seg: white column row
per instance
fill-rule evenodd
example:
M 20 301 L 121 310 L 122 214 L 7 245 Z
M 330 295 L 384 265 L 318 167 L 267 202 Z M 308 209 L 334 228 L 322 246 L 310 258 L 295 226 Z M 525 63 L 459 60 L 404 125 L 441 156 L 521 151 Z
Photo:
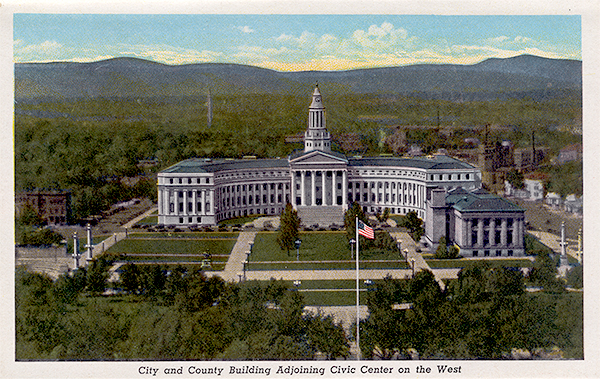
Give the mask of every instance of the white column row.
M 180 215 L 184 216 L 191 215 L 199 215 L 214 214 L 214 190 L 208 190 L 192 191 L 191 203 L 192 205 L 191 212 L 188 204 L 190 199 L 187 190 L 181 191 L 165 189 L 161 189 L 159 195 L 162 199 L 160 213 L 166 215 Z M 198 200 L 200 200 L 200 206 L 198 206 Z M 182 198 L 182 203 L 178 200 Z M 182 208 L 180 210 L 180 204 L 182 204 Z M 197 198 L 199 194 L 201 198 Z

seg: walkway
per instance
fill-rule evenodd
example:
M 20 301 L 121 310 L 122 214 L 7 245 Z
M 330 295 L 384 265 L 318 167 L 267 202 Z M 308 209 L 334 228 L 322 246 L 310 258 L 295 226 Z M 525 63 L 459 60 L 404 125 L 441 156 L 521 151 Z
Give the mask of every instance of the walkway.
M 432 270 L 428 265 L 420 253 L 416 253 L 416 248 L 413 238 L 406 232 L 393 232 L 389 234 L 398 241 L 402 241 L 401 249 L 403 253 L 407 250 L 406 260 L 410 267 L 413 263 L 414 260 L 414 272 L 416 273 L 422 270 L 428 270 L 432 272 L 441 289 L 445 290 L 445 284 L 442 279 L 452 279 L 456 278 L 460 269 L 450 269 Z
M 158 209 L 157 207 L 153 207 L 149 209 L 149 210 L 138 216 L 126 223 L 122 225 L 122 228 L 129 229 L 130 229 L 137 223 L 147 217 L 151 215 Z
M 244 262 L 247 258 L 247 254 L 250 250 L 250 243 L 253 243 L 257 232 L 255 231 L 244 231 L 239 233 L 237 241 L 232 250 L 224 270 L 221 272 L 217 272 L 212 275 L 220 275 L 225 281 L 240 281 L 240 274 L 243 274 L 244 270 Z
M 560 240 L 560 236 L 555 234 L 539 231 L 528 231 L 528 233 L 536 237 L 540 242 L 548 247 L 556 253 L 561 254 Z M 566 248 L 566 253 L 576 259 L 578 259 L 577 248 L 577 241 L 572 239 L 566 239 L 568 244 Z

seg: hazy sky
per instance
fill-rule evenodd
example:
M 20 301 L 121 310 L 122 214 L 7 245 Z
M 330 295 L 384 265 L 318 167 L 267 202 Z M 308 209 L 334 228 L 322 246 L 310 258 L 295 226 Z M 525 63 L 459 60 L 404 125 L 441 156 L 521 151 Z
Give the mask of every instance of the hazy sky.
M 72 14 L 14 14 L 14 62 L 37 62 L 60 61 L 88 62 L 123 56 L 142 58 L 168 64 L 181 64 L 211 62 L 248 64 L 283 71 L 316 70 L 330 70 L 405 65 L 421 63 L 449 63 L 472 64 L 491 57 L 503 58 L 526 54 L 554 58 L 581 59 L 581 18 L 577 16 L 468 16 L 322 15 L 152 15 L 96 14 L 92 15 Z

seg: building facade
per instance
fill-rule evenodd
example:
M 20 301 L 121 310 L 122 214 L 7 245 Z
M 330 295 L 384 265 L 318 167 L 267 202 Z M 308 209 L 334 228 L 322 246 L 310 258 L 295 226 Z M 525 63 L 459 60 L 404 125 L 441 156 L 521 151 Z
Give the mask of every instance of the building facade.
M 429 245 L 435 247 L 443 235 L 449 243 L 456 244 L 460 250 L 459 254 L 464 257 L 515 257 L 524 256 L 525 211 L 524 209 L 481 188 L 474 190 L 467 190 L 463 188 L 457 188 L 450 190 L 439 188 L 431 191 L 431 195 L 427 202 L 426 240 Z
M 23 192 L 16 195 L 15 202 L 15 211 L 18 218 L 27 207 L 36 212 L 42 221 L 50 225 L 63 225 L 68 224 L 70 217 L 70 209 L 71 193 L 67 191 L 36 191 L 32 192 Z
M 343 225 L 343 215 L 351 202 L 359 202 L 366 212 L 382 212 L 384 208 L 389 208 L 392 214 L 405 214 L 413 210 L 427 222 L 426 202 L 433 188 L 475 190 L 481 187 L 481 173 L 478 169 L 457 159 L 443 155 L 411 158 L 389 157 L 348 157 L 331 149 L 331 137 L 326 128 L 326 116 L 321 94 L 318 85 L 314 90 L 309 108 L 308 126 L 304 136 L 305 149 L 284 159 L 232 159 L 216 160 L 197 158 L 185 160 L 166 169 L 158 174 L 158 223 L 164 225 L 214 225 L 224 219 L 258 214 L 279 215 L 288 202 L 296 209 L 304 225 Z

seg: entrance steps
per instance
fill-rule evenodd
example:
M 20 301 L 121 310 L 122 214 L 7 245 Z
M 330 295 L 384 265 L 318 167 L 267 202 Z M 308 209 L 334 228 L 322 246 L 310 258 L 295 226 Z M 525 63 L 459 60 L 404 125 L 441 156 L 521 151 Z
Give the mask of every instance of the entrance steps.
M 297 206 L 298 215 L 302 225 L 310 227 L 316 225 L 320 227 L 328 227 L 332 225 L 343 226 L 344 224 L 344 208 L 341 206 Z

